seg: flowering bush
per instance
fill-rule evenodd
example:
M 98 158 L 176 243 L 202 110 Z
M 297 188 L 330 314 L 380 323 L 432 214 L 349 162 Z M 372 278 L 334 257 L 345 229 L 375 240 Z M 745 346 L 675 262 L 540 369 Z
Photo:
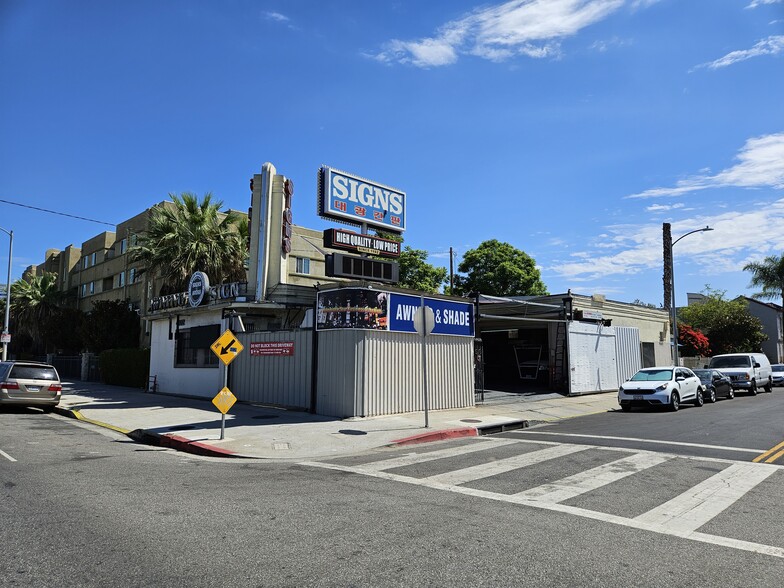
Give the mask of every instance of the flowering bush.
M 680 346 L 680 355 L 685 357 L 706 356 L 711 356 L 710 341 L 701 331 L 686 324 L 678 323 L 678 338 Z

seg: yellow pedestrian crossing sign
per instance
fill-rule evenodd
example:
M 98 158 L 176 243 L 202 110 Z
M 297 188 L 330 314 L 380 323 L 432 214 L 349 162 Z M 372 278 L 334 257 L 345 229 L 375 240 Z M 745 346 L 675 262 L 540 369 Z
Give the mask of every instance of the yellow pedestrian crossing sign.
M 225 387 L 213 398 L 212 402 L 218 409 L 224 416 L 234 404 L 237 399 L 227 387 Z
M 228 366 L 233 360 L 245 347 L 238 341 L 233 333 L 228 329 L 212 344 L 211 349 L 224 364 Z

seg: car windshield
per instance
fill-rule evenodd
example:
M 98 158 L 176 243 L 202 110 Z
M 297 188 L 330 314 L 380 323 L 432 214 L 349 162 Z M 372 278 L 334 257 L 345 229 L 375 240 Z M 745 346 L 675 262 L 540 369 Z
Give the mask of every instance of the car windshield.
M 727 357 L 716 357 L 711 360 L 711 367 L 716 369 L 729 368 L 742 368 L 751 367 L 749 356 L 729 356 Z
M 660 370 L 642 370 L 636 373 L 631 379 L 631 381 L 668 381 L 672 379 L 672 369 L 662 369 Z
M 711 370 L 694 370 L 694 374 L 701 379 L 705 379 L 710 378 L 712 373 Z
M 772 371 L 777 372 L 784 372 L 784 365 L 773 365 L 772 367 Z
M 58 379 L 54 368 L 46 366 L 14 365 L 9 376 L 10 379 L 25 380 L 46 380 L 55 381 Z

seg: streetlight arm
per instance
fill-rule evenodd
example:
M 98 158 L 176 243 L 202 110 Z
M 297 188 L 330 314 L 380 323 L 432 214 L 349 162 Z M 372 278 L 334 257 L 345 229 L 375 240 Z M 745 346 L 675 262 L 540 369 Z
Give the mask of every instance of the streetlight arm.
M 695 233 L 702 232 L 710 231 L 715 230 L 707 225 L 706 227 L 688 232 L 680 237 L 674 241 L 672 243 L 673 246 L 679 241 L 685 237 Z

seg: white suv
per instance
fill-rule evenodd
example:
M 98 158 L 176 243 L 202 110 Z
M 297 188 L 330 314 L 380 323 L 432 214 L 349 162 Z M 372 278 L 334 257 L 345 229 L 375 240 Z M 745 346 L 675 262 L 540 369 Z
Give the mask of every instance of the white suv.
M 640 370 L 619 388 L 618 401 L 622 409 L 627 412 L 634 406 L 667 406 L 673 411 L 679 410 L 681 402 L 691 402 L 697 406 L 702 406 L 704 402 L 702 392 L 703 388 L 700 380 L 689 368 L 669 366 L 663 367 L 647 368 Z

